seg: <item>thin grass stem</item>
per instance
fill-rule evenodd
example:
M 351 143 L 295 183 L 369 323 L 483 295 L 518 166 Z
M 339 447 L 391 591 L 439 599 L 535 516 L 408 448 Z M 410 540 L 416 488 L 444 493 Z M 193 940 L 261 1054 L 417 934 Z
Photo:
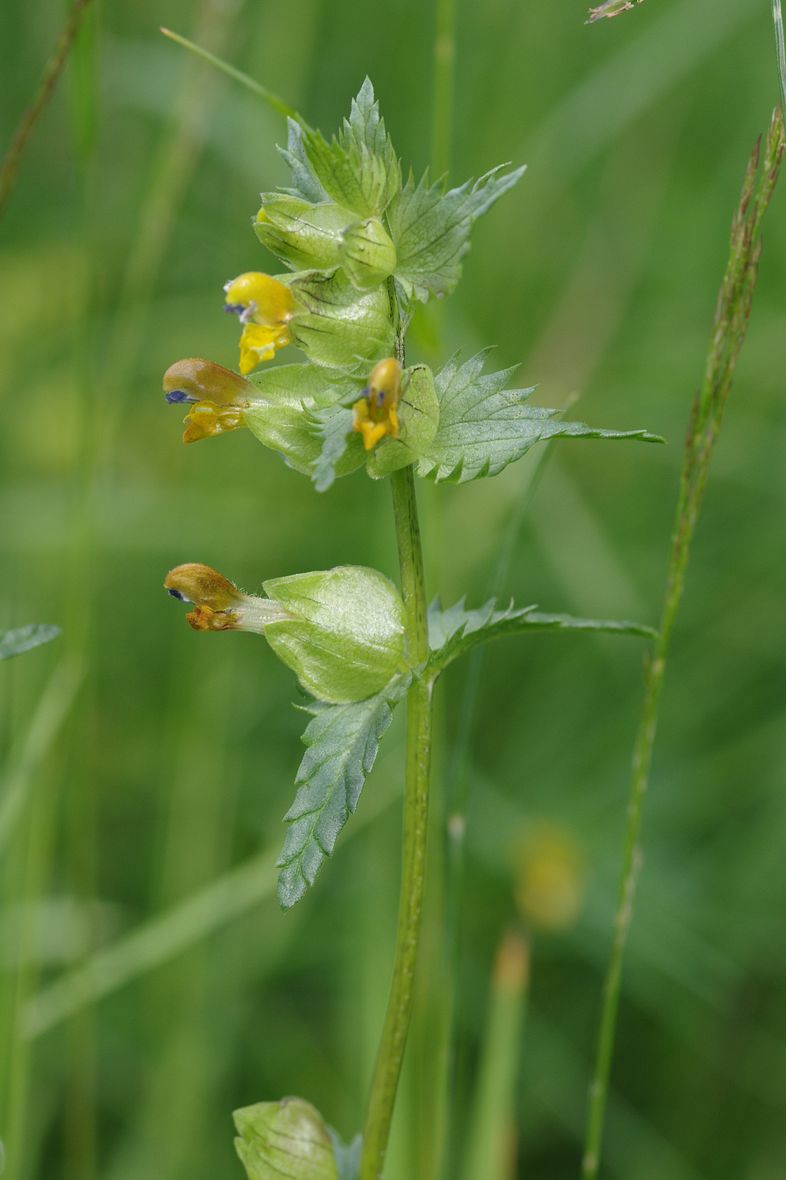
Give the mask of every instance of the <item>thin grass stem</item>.
M 302 124 L 303 120 L 299 113 L 280 97 L 243 72 L 234 67 L 209 51 L 170 29 L 161 26 L 160 32 L 175 43 L 187 49 L 231 78 L 259 97 L 278 114 Z
M 772 196 L 784 150 L 783 115 L 775 111 L 762 156 L 760 142 L 756 145 L 746 171 L 739 205 L 732 223 L 729 260 L 719 293 L 703 383 L 694 400 L 686 439 L 658 641 L 646 670 L 642 708 L 634 746 L 626 831 L 612 945 L 606 975 L 592 1082 L 590 1088 L 582 1170 L 582 1180 L 594 1180 L 598 1175 L 610 1071 L 620 996 L 624 952 L 632 920 L 641 856 L 641 828 L 644 798 L 648 784 L 657 727 L 659 704 L 674 625 L 681 603 L 691 547 L 705 491 L 711 453 L 721 425 L 738 358 L 746 336 L 761 247 L 761 223 Z
M 20 162 L 35 127 L 53 92 L 58 79 L 63 70 L 86 10 L 92 0 L 74 0 L 67 20 L 53 52 L 46 65 L 40 82 L 32 101 L 22 116 L 12 138 L 0 168 L 0 217 L 3 212 L 15 184 Z

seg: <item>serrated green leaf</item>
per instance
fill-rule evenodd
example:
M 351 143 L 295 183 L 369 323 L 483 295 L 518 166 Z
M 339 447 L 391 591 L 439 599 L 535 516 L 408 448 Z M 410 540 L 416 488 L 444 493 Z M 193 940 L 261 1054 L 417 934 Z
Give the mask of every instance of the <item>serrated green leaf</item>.
M 358 387 L 342 373 L 308 364 L 269 367 L 250 375 L 248 379 L 259 395 L 244 409 L 243 420 L 254 435 L 267 446 L 279 452 L 289 466 L 305 474 L 311 474 L 313 465 L 319 457 L 322 443 L 314 434 L 312 415 L 318 410 L 339 404 Z M 352 469 L 352 465 L 341 468 L 341 475 Z
M 60 628 L 52 625 L 38 624 L 32 624 L 23 627 L 4 631 L 0 631 L 0 661 L 5 660 L 46 643 L 57 637 L 60 633 Z
M 579 422 L 565 422 L 558 417 L 559 411 L 527 405 L 527 399 L 534 389 L 504 389 L 516 369 L 487 374 L 482 372 L 488 349 L 460 365 L 455 357 L 434 377 L 440 409 L 438 429 L 431 445 L 418 461 L 418 475 L 438 481 L 462 482 L 497 474 L 512 462 L 520 458 L 536 443 L 555 437 L 629 439 L 650 442 L 663 442 L 661 438 L 644 430 L 616 431 L 595 428 Z
M 454 289 L 461 276 L 461 260 L 468 250 L 472 224 L 521 178 L 526 166 L 500 176 L 501 164 L 477 180 L 445 192 L 442 181 L 431 184 L 427 174 L 416 184 L 411 174 L 403 189 L 390 205 L 388 219 L 397 254 L 396 278 L 408 293 L 425 302 L 432 295 L 444 296 Z
M 311 704 L 306 710 L 314 716 L 302 737 L 307 749 L 297 773 L 295 801 L 283 819 L 290 826 L 278 864 L 279 868 L 278 898 L 282 908 L 289 908 L 302 898 L 312 884 L 324 860 L 332 854 L 339 833 L 356 808 L 363 784 L 375 761 L 381 738 L 391 721 L 393 709 L 406 691 L 408 679 L 400 676 L 393 679 L 383 691 L 366 700 L 344 705 Z
M 278 147 L 279 152 L 289 166 L 292 176 L 292 186 L 284 191 L 309 202 L 315 203 L 326 202 L 329 198 L 312 171 L 305 152 L 303 142 L 304 128 L 290 117 L 287 121 L 288 131 L 288 141 L 287 148 Z
M 400 165 L 381 118 L 371 82 L 367 77 L 352 104 L 349 119 L 345 120 L 339 134 L 328 143 L 319 131 L 307 130 L 303 136 L 302 145 L 311 173 L 329 198 L 362 217 L 379 217 L 399 190 L 401 182 Z
M 431 603 L 428 614 L 429 642 L 432 652 L 428 665 L 432 671 L 441 671 L 458 657 L 475 646 L 504 635 L 519 635 L 534 631 L 575 630 L 632 635 L 652 639 L 657 638 L 657 632 L 649 626 L 628 620 L 602 620 L 539 612 L 535 605 L 517 609 L 513 604 L 503 610 L 497 610 L 495 600 L 490 600 L 481 607 L 467 611 L 463 599 L 445 610 L 438 601 Z

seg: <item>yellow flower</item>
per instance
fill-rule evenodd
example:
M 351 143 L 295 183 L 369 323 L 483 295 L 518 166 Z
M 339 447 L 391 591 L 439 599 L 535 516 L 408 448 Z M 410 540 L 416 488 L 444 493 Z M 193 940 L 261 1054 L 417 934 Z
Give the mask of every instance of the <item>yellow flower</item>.
M 353 406 L 353 429 L 362 435 L 364 449 L 370 451 L 386 434 L 395 439 L 399 437 L 398 403 L 400 398 L 401 364 L 393 358 L 386 358 L 378 363 L 370 374 L 368 386 L 363 395 Z
M 185 428 L 182 441 L 188 443 L 236 429 L 245 425 L 243 413 L 253 399 L 254 387 L 238 375 L 210 361 L 199 358 L 187 358 L 173 364 L 164 374 L 163 385 L 166 400 L 171 404 L 189 404 L 189 409 L 184 420 Z
M 294 297 L 287 286 L 271 276 L 260 272 L 245 272 L 225 285 L 225 311 L 238 315 L 243 326 L 240 344 L 240 372 L 247 375 L 261 362 L 272 359 L 277 350 L 289 344 L 292 338 L 288 326 L 297 309 Z
M 291 343 L 291 335 L 287 326 L 267 326 L 248 322 L 243 329 L 240 340 L 240 354 L 239 367 L 241 374 L 246 375 L 261 363 L 273 358 L 277 350 Z
M 186 563 L 169 571 L 163 584 L 168 593 L 179 600 L 193 605 L 194 609 L 186 617 L 193 630 L 202 631 L 242 630 L 262 634 L 267 623 L 289 619 L 288 613 L 277 603 L 271 600 L 246 594 L 217 571 L 201 563 Z

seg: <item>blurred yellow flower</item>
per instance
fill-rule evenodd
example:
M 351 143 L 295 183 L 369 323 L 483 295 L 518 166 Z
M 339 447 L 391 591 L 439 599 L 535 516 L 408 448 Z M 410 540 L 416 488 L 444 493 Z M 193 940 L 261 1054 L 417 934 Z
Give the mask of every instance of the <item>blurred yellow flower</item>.
M 541 823 L 532 827 L 519 842 L 515 856 L 515 899 L 521 915 L 535 927 L 552 931 L 567 928 L 576 920 L 580 911 L 584 892 L 583 860 L 578 844 L 570 831 L 552 823 Z
M 400 398 L 401 366 L 395 358 L 386 358 L 378 363 L 371 372 L 368 385 L 362 396 L 353 406 L 353 430 L 361 434 L 365 450 L 370 450 L 387 435 L 394 439 L 399 435 L 398 403 Z

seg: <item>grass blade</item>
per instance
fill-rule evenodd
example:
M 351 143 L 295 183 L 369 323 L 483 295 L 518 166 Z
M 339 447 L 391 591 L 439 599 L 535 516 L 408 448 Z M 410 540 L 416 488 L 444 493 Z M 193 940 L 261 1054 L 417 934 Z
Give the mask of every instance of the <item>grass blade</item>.
M 22 1026 L 24 1036 L 35 1038 L 82 1010 L 153 970 L 242 915 L 258 903 L 274 898 L 278 873 L 276 865 L 278 849 L 263 851 L 184 900 L 92 955 L 86 962 L 45 987 L 29 1000 L 23 1011 Z M 390 795 L 373 795 L 367 802 L 343 838 L 350 839 L 372 821 L 393 801 Z
M 529 943 L 523 934 L 511 931 L 503 940 L 498 950 L 492 981 L 488 1018 L 478 1075 L 477 1087 L 470 1122 L 463 1172 L 464 1180 L 512 1180 L 515 1174 L 513 1129 L 515 1125 L 515 1094 L 520 1044 L 529 979 Z
M 68 660 L 57 667 L 51 677 L 30 725 L 25 742 L 17 762 L 8 776 L 0 800 L 0 859 L 13 832 L 32 786 L 34 775 L 58 734 L 74 701 L 83 678 L 83 671 Z

